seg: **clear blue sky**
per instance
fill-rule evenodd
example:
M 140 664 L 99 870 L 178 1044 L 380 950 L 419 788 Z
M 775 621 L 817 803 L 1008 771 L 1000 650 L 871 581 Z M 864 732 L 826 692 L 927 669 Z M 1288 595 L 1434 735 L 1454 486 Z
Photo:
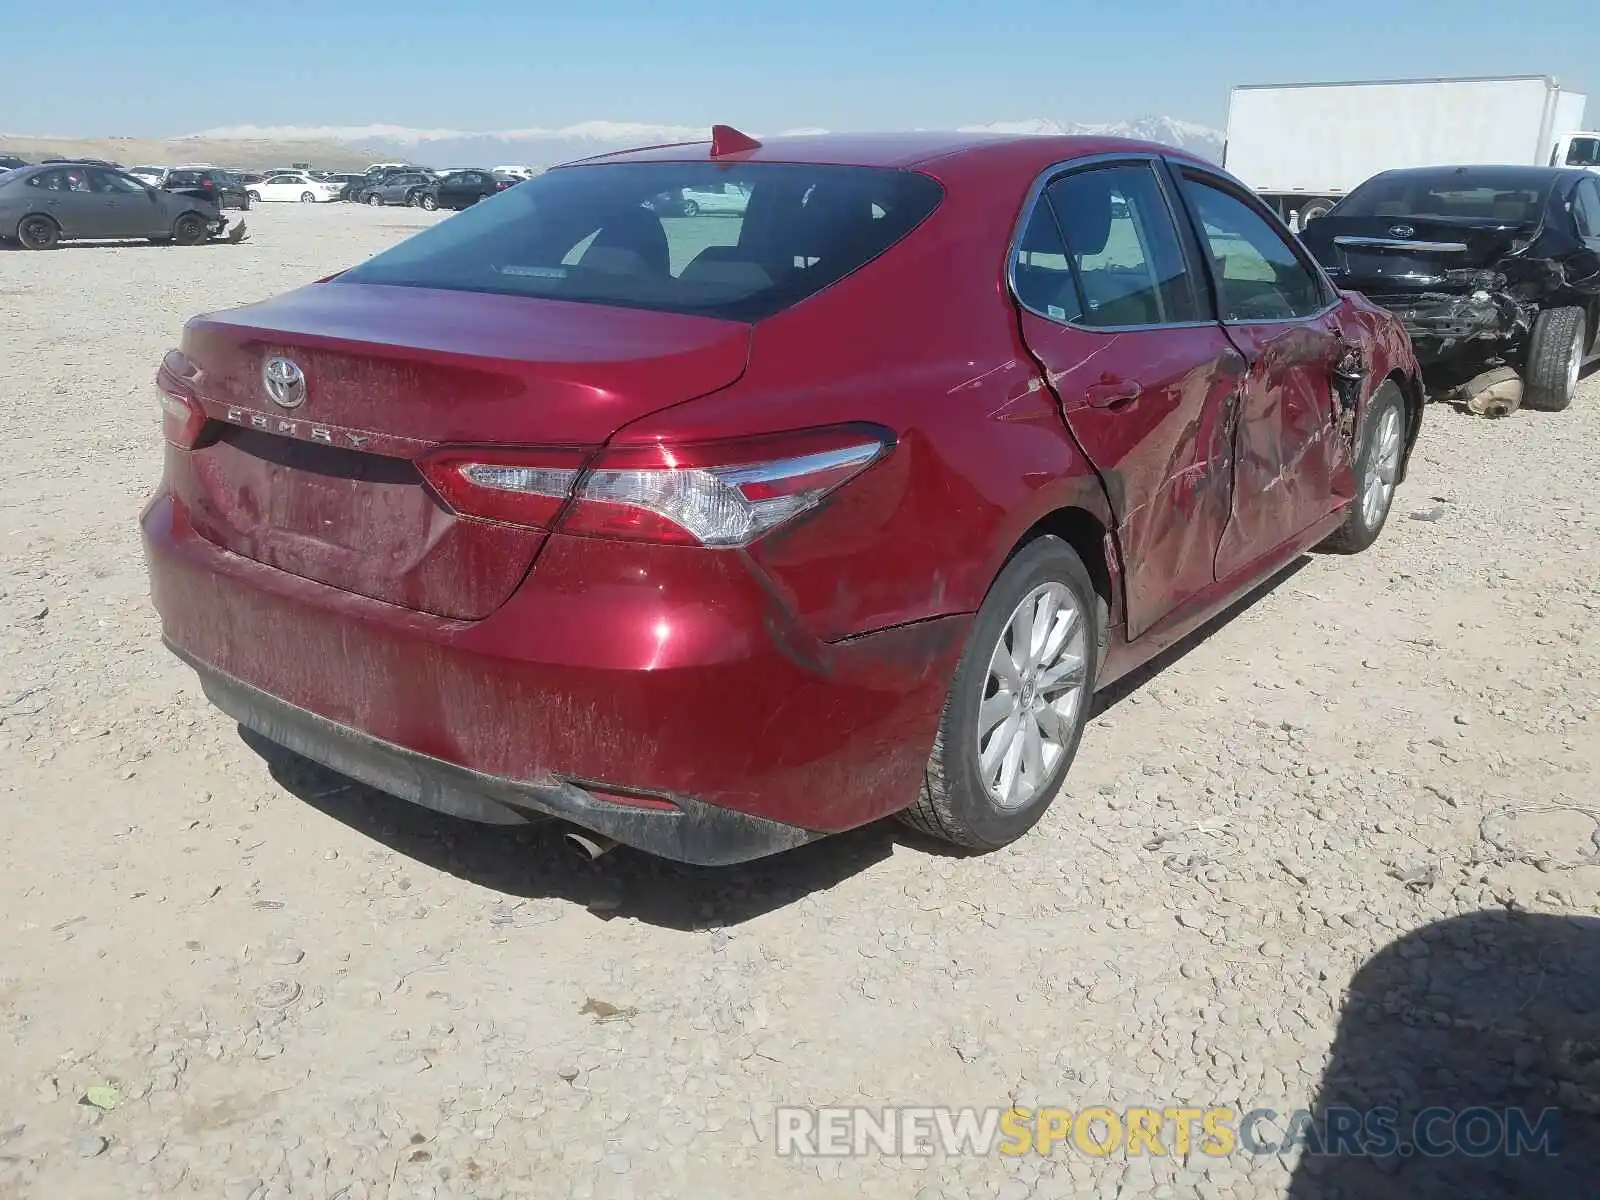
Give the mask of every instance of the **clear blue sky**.
M 938 126 L 997 119 L 1107 120 L 1157 114 L 1221 125 L 1232 83 L 1413 76 L 1548 73 L 1591 95 L 1588 124 L 1600 123 L 1600 4 L 1593 0 L 1337 0 L 1333 3 L 1239 0 L 1123 0 L 1013 4 L 960 0 L 475 0 L 0 0 L 0 133 L 163 137 L 221 125 L 393 124 L 475 130 L 559 125 L 590 119 L 696 124 L 726 119 L 757 130 L 816 125 L 838 129 Z

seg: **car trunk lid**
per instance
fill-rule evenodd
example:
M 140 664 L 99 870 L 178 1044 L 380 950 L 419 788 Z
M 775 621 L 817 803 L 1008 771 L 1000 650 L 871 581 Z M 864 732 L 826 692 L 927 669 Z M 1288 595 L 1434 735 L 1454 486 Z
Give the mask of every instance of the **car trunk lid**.
M 1342 287 L 1381 294 L 1449 290 L 1454 286 L 1470 291 L 1479 272 L 1490 269 L 1529 240 L 1536 228 L 1526 224 L 1468 223 L 1443 219 L 1386 217 L 1340 217 L 1337 212 L 1310 225 L 1304 238 Z
M 408 608 L 457 619 L 480 619 L 504 601 L 530 568 L 545 536 L 541 531 L 456 515 L 426 486 L 417 460 L 443 445 L 599 446 L 624 424 L 664 407 L 726 387 L 744 371 L 750 327 L 737 322 L 588 304 L 333 281 L 247 308 L 194 319 L 186 328 L 181 349 L 196 370 L 188 383 L 212 422 L 194 450 L 172 455 L 171 483 L 200 534 L 232 551 L 313 580 Z M 304 378 L 303 400 L 287 407 L 267 394 L 263 367 L 275 357 L 292 361 Z

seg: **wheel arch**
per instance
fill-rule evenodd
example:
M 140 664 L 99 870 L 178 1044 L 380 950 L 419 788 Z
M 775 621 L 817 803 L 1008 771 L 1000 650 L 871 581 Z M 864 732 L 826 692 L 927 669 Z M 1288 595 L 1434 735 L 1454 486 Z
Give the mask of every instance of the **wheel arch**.
M 1088 478 L 1077 482 L 1076 494 L 1060 498 L 1060 502 L 1036 514 L 1030 522 L 1012 533 L 1003 554 L 993 566 L 991 581 L 998 578 L 1005 565 L 1028 545 L 1045 535 L 1057 537 L 1073 549 L 1083 564 L 1105 608 L 1100 651 L 1102 660 L 1111 640 L 1110 631 L 1123 625 L 1124 602 L 1120 550 L 1116 539 L 1114 521 L 1097 482 Z
M 1426 392 L 1420 373 L 1413 374 L 1396 367 L 1390 371 L 1381 383 L 1394 383 L 1402 395 L 1407 421 L 1407 438 L 1398 483 L 1405 480 L 1412 452 L 1418 440 L 1426 401 Z

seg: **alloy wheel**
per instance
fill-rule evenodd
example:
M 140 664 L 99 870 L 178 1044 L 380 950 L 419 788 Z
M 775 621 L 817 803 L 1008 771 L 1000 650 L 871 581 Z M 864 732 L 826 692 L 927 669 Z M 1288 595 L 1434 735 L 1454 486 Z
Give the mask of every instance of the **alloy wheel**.
M 1047 582 L 1033 589 L 1018 604 L 993 650 L 978 713 L 976 748 L 979 775 L 994 804 L 1007 810 L 1023 807 L 1039 795 L 1064 755 L 1076 726 L 1085 683 L 1086 623 L 1075 594 L 1062 582 Z
M 1401 453 L 1401 417 L 1398 408 L 1390 406 L 1384 412 L 1374 436 L 1362 487 L 1362 517 L 1369 528 L 1377 526 L 1382 520 L 1390 504 L 1398 476 Z

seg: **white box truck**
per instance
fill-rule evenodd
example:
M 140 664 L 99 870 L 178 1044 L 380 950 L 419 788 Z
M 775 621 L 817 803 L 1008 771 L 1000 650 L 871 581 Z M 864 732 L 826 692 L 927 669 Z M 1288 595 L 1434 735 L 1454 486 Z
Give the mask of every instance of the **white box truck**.
M 1224 167 L 1250 186 L 1296 228 L 1329 210 L 1340 197 L 1380 171 L 1415 166 L 1487 164 L 1508 165 L 1571 165 L 1600 170 L 1600 133 L 1582 132 L 1586 97 L 1564 89 L 1550 76 L 1509 77 L 1400 80 L 1234 87 L 1230 96 Z

